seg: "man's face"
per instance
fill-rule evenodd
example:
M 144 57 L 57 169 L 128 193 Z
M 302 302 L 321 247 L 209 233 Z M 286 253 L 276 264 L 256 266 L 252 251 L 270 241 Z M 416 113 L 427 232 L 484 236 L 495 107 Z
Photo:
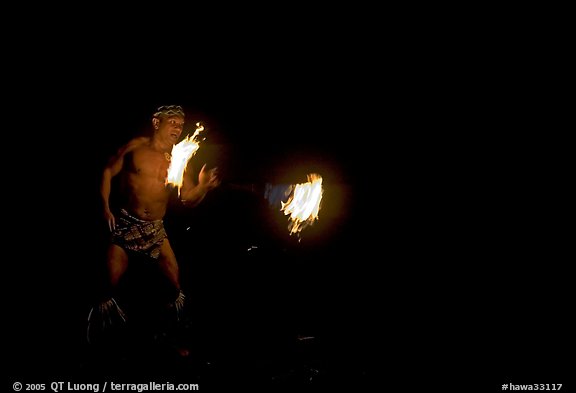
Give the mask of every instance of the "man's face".
M 160 119 L 158 130 L 158 134 L 163 138 L 165 138 L 175 144 L 177 143 L 183 130 L 184 122 L 184 118 L 180 116 L 174 115 L 176 116 L 171 116 Z

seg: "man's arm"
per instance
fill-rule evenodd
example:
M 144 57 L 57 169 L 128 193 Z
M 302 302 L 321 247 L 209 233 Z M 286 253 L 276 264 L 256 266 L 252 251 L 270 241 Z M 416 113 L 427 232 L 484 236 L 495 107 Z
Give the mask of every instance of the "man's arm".
M 101 199 L 105 218 L 109 226 L 111 232 L 115 227 L 115 219 L 110 209 L 109 202 L 111 191 L 112 178 L 118 174 L 122 170 L 124 163 L 124 156 L 138 146 L 146 142 L 148 138 L 144 137 L 140 137 L 132 140 L 120 148 L 116 154 L 110 158 L 102 174 L 100 190 Z

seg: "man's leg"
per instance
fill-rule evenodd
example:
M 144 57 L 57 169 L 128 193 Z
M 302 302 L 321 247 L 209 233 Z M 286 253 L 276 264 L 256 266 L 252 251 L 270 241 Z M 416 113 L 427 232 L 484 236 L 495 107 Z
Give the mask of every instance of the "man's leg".
M 175 309 L 176 324 L 169 334 L 168 340 L 172 342 L 171 346 L 178 352 L 180 356 L 188 356 L 190 351 L 179 343 L 182 339 L 178 339 L 179 333 L 184 328 L 183 317 L 183 310 L 185 298 L 184 294 L 180 286 L 179 267 L 174 253 L 168 239 L 165 239 L 161 247 L 161 250 L 159 258 L 159 266 L 164 275 L 166 276 L 175 289 L 176 299 L 169 305 Z
M 91 342 L 94 336 L 96 336 L 119 320 L 124 322 L 126 317 L 123 311 L 118 305 L 114 296 L 120 280 L 128 268 L 128 256 L 124 250 L 117 245 L 111 244 L 108 249 L 106 263 L 108 279 L 103 295 L 97 305 L 90 310 L 88 317 L 88 325 L 87 336 L 88 342 Z
M 175 289 L 175 299 L 173 305 L 176 310 L 176 315 L 178 320 L 182 317 L 182 309 L 184 305 L 184 301 L 185 297 L 180 286 L 179 267 L 174 253 L 167 237 L 162 244 L 159 259 L 159 266 L 164 275 L 166 276 Z
M 174 253 L 169 241 L 166 237 L 164 240 L 160 250 L 159 265 L 162 271 L 173 285 L 176 290 L 180 290 L 179 267 Z
M 107 265 L 108 279 L 107 297 L 113 297 L 118 286 L 120 280 L 128 268 L 128 255 L 122 248 L 114 244 L 110 244 L 107 253 Z

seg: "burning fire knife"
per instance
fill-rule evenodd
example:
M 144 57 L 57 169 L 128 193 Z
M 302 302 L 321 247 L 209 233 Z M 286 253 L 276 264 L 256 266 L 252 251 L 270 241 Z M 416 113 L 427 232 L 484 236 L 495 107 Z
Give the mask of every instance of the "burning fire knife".
M 192 136 L 188 135 L 184 140 L 173 146 L 171 157 L 170 165 L 168 169 L 168 175 L 166 179 L 166 184 L 171 184 L 178 187 L 178 193 L 180 196 L 180 190 L 182 186 L 184 172 L 188 162 L 192 156 L 196 153 L 199 148 L 199 133 L 203 131 L 204 128 L 199 121 L 196 125 L 196 129 Z

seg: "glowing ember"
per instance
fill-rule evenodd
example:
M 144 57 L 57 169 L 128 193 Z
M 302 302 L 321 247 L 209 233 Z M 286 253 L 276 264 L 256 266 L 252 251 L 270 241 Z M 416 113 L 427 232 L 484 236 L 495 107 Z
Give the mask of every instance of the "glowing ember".
M 192 136 L 188 135 L 184 140 L 173 146 L 171 157 L 170 165 L 168 169 L 168 175 L 166 179 L 166 184 L 172 184 L 178 187 L 179 194 L 182 186 L 184 172 L 188 162 L 192 156 L 196 153 L 199 148 L 198 134 L 205 129 L 199 122 L 196 124 L 197 128 Z
M 298 184 L 295 185 L 293 193 L 286 203 L 282 203 L 282 209 L 285 215 L 290 215 L 288 228 L 291 236 L 294 233 L 298 233 L 307 226 L 313 224 L 317 219 L 323 192 L 322 185 L 322 177 L 317 174 L 308 174 L 308 183 Z

